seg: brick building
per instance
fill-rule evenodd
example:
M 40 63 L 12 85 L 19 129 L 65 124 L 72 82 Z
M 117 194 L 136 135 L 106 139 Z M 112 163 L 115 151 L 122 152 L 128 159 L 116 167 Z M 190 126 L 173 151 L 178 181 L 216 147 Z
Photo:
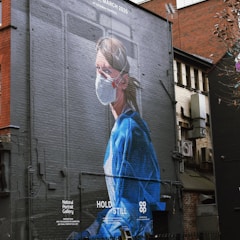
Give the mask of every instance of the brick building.
M 104 153 L 114 121 L 110 109 L 101 105 L 96 97 L 95 88 L 96 68 L 95 63 L 96 53 L 95 49 L 97 41 L 100 37 L 114 35 L 121 39 L 128 50 L 128 57 L 131 64 L 131 72 L 142 84 L 138 99 L 141 113 L 151 129 L 151 137 L 154 144 L 161 168 L 161 195 L 158 199 L 167 202 L 167 211 L 156 211 L 155 227 L 156 233 L 168 233 L 177 234 L 182 233 L 181 188 L 178 166 L 171 155 L 177 150 L 176 141 L 174 86 L 172 66 L 173 58 L 169 22 L 164 19 L 141 8 L 133 6 L 126 1 L 113 0 L 109 1 L 23 0 L 12 0 L 10 1 L 0 1 L 2 13 L 1 17 L 0 36 L 1 95 L 0 138 L 0 240 L 6 240 L 10 238 L 19 240 L 34 239 L 66 239 L 71 231 L 82 231 L 94 221 L 101 208 L 99 201 L 106 202 L 108 199 L 103 168 Z M 145 215 L 141 215 L 138 221 L 146 221 Z M 151 28 L 144 27 L 146 22 L 152 24 Z M 146 208 L 137 210 L 146 213 Z
M 11 31 L 12 25 L 11 27 L 10 8 L 10 1 L 0 1 L 0 10 L 1 12 L 0 17 L 1 17 L 0 21 L 1 25 L 0 38 L 0 71 L 1 81 L 0 98 L 1 106 L 0 110 L 1 114 L 0 123 L 0 128 L 2 129 L 10 125 L 10 81 L 9 81 L 11 73 L 10 70 L 11 70 L 10 66 L 11 60 L 10 55 L 11 57 L 11 52 L 10 48 L 11 42 Z M 4 8 L 4 11 L 1 10 Z
M 215 200 L 215 190 L 213 172 L 213 161 L 211 135 L 210 114 L 208 94 L 209 94 L 207 72 L 212 66 L 211 61 L 197 57 L 175 48 L 174 51 L 174 73 L 176 101 L 176 120 L 178 132 L 178 137 L 177 139 L 180 151 L 183 155 L 183 159 L 180 163 L 180 178 L 183 185 L 183 200 L 184 232 L 187 239 L 197 239 L 197 233 L 207 233 L 216 238 L 218 234 L 218 219 Z M 205 213 L 205 219 L 202 218 Z
M 173 22 L 173 43 L 174 47 L 181 49 L 181 50 L 191 54 L 195 54 L 212 60 L 214 64 L 225 54 L 226 50 L 224 46 L 213 34 L 214 30 L 214 26 L 218 20 L 214 16 L 223 9 L 225 5 L 224 1 L 220 0 L 213 0 L 209 1 L 203 0 L 188 1 L 178 0 L 152 0 L 144 2 L 141 6 L 155 13 L 168 19 Z M 175 10 L 175 14 L 168 14 L 165 5 L 171 3 Z
M 192 232 L 218 232 L 218 216 L 215 198 L 215 181 L 213 173 L 213 151 L 210 120 L 209 91 L 208 72 L 212 67 L 225 53 L 225 48 L 213 34 L 214 29 L 214 25 L 217 21 L 214 17 L 217 12 L 221 11 L 224 5 L 223 1 L 171 1 L 152 0 L 144 2 L 141 6 L 149 10 L 166 18 L 172 22 L 173 36 L 173 46 L 175 47 L 174 64 L 175 93 L 176 97 L 176 113 L 177 125 L 179 129 L 179 144 L 180 148 L 186 145 L 187 153 L 184 158 L 181 179 L 183 183 L 183 200 L 184 230 L 185 234 L 189 236 L 189 239 L 196 239 L 196 236 L 190 236 Z M 196 123 L 194 119 L 194 115 L 196 104 L 193 102 L 197 99 L 203 98 L 203 103 L 201 107 L 204 112 L 204 123 Z M 196 125 L 205 127 L 205 136 L 201 135 L 201 127 L 197 133 L 191 129 Z M 174 9 L 167 10 L 167 4 L 171 4 Z M 213 233 L 213 238 L 218 236 Z M 191 135 L 195 132 L 196 136 Z M 201 217 L 205 214 L 205 218 Z

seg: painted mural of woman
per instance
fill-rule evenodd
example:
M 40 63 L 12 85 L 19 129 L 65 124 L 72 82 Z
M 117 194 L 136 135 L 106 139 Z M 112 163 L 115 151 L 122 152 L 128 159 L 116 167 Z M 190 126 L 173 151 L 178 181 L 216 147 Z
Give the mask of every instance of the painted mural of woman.
M 96 94 L 99 100 L 103 105 L 110 106 L 115 121 L 106 150 L 103 165 L 108 193 L 112 208 L 106 209 L 99 213 L 97 218 L 94 223 L 82 232 L 77 234 L 71 239 L 94 238 L 116 238 L 120 237 L 122 232 L 127 232 L 132 238 L 144 239 L 147 234 L 152 234 L 153 229 L 152 222 L 152 210 L 165 210 L 165 205 L 160 202 L 160 171 L 157 158 L 155 152 L 150 136 L 149 129 L 146 123 L 140 116 L 136 97 L 137 91 L 140 87 L 139 81 L 129 75 L 130 67 L 125 47 L 118 39 L 111 37 L 103 37 L 97 43 L 96 48 L 97 52 L 96 59 L 96 80 L 95 85 Z

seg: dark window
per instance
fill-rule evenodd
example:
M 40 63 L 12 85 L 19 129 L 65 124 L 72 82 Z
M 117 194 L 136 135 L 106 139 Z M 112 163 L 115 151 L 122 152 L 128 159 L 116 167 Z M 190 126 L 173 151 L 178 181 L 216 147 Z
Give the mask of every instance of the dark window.
M 195 85 L 195 89 L 198 90 L 199 90 L 199 81 L 198 70 L 196 69 L 194 69 L 194 75 Z
M 191 88 L 191 79 L 190 70 L 190 66 L 186 65 L 186 80 L 187 88 Z
M 177 83 L 180 85 L 184 84 L 182 82 L 182 74 L 181 63 L 179 62 L 177 62 Z
M 208 82 L 206 74 L 202 72 L 202 76 L 203 86 L 203 90 L 204 92 L 208 92 Z

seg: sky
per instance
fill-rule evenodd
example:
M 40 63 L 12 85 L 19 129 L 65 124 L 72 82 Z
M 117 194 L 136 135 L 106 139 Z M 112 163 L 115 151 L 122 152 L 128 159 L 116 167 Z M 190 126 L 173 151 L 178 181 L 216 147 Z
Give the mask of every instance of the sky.
M 150 0 L 129 0 L 137 4 L 140 4 L 148 1 Z

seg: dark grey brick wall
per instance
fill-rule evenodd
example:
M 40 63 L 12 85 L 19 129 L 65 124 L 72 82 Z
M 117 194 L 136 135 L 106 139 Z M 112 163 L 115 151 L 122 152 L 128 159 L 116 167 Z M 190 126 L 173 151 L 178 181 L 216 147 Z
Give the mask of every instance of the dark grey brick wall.
M 112 1 L 128 10 L 128 14 L 117 11 L 110 13 L 111 8 L 103 4 L 108 10 L 103 10 L 95 6 L 102 1 L 76 0 L 69 1 L 61 0 L 45 0 L 19 1 L 15 0 L 12 4 L 12 23 L 18 28 L 12 32 L 12 68 L 11 91 L 11 115 L 12 123 L 20 128 L 13 131 L 13 145 L 11 158 L 12 178 L 16 179 L 11 186 L 11 219 L 13 223 L 13 236 L 17 239 L 33 238 L 37 236 L 41 239 L 65 239 L 70 231 L 84 229 L 85 225 L 94 219 L 95 199 L 105 199 L 105 189 L 102 166 L 103 156 L 113 122 L 109 109 L 100 105 L 95 94 L 95 43 L 99 37 L 112 33 L 122 39 L 128 48 L 132 75 L 142 83 L 142 89 L 139 95 L 139 102 L 143 118 L 148 122 L 162 171 L 162 179 L 176 181 L 175 168 L 171 156 L 175 146 L 174 99 L 174 88 L 172 76 L 172 62 L 171 41 L 168 22 L 126 1 Z M 61 201 L 65 199 L 74 200 L 74 219 L 81 219 L 80 226 L 57 226 L 56 221 L 66 217 L 62 212 Z M 174 216 L 169 216 L 173 223 L 181 221 L 179 212 Z M 169 191 L 163 185 L 163 193 Z M 174 231 L 180 230 L 178 225 Z

